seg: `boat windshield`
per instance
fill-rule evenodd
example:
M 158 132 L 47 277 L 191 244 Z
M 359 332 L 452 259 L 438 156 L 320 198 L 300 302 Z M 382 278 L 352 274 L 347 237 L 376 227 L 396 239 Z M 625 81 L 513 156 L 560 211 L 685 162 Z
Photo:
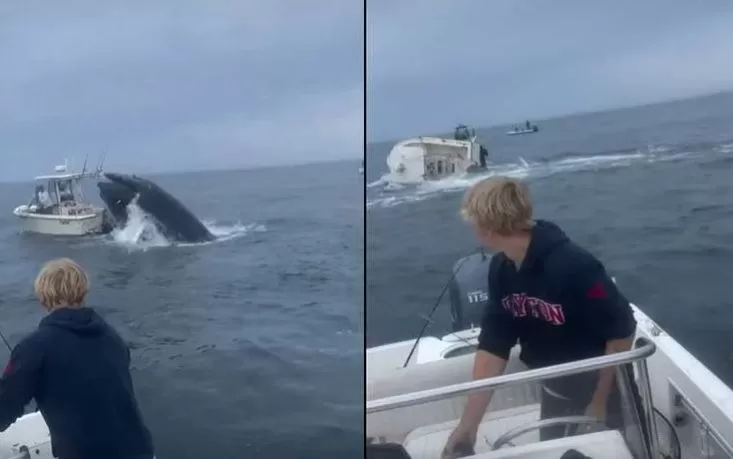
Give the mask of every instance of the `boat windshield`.
M 573 448 L 589 457 L 608 457 L 610 451 L 616 459 L 632 459 L 660 457 L 657 452 L 661 451 L 654 424 L 646 360 L 656 350 L 653 343 L 647 342 L 630 351 L 528 371 L 518 359 L 511 358 L 505 375 L 474 381 L 470 379 L 473 357 L 469 355 L 397 369 L 367 382 L 366 430 L 368 449 L 374 448 L 375 457 L 380 457 L 379 452 L 392 448 L 391 457 L 417 458 L 440 457 L 448 439 L 458 423 L 470 393 L 493 393 L 489 407 L 479 426 L 475 445 L 463 449 L 463 456 L 478 459 L 560 457 Z M 605 415 L 590 407 L 600 369 L 614 373 L 614 387 L 609 396 Z M 605 422 L 598 419 L 605 416 Z
M 58 203 L 71 202 L 75 202 L 75 184 L 73 180 L 69 179 L 64 179 L 53 182 L 52 180 L 49 184 L 49 189 L 53 189 L 54 185 L 58 194 L 57 193 Z

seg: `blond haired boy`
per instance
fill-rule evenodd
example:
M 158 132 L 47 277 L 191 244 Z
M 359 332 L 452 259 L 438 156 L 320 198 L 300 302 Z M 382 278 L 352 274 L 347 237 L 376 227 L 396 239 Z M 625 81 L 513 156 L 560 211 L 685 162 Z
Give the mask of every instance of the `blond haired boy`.
M 88 275 L 78 264 L 69 259 L 58 259 L 49 262 L 42 268 L 34 283 L 35 294 L 48 315 L 41 320 L 38 328 L 15 347 L 0 381 L 0 431 L 4 431 L 23 414 L 25 406 L 34 398 L 50 430 L 53 453 L 58 459 L 149 459 L 153 457 L 152 439 L 139 411 L 129 370 L 130 360 L 129 348 L 114 330 L 92 309 L 84 305 L 89 286 Z
M 636 325 L 630 305 L 607 274 L 602 263 L 591 254 L 571 241 L 557 225 L 548 221 L 534 219 L 532 202 L 527 185 L 522 181 L 505 177 L 484 179 L 467 191 L 461 209 L 462 216 L 472 227 L 478 239 L 493 252 L 488 280 L 490 300 L 484 315 L 473 371 L 474 380 L 493 377 L 504 373 L 511 349 L 518 341 L 521 345 L 521 359 L 530 369 L 588 358 L 630 349 Z M 604 420 L 609 427 L 616 428 L 622 424 L 621 405 L 613 369 L 555 379 L 544 382 L 541 397 L 541 419 L 585 414 Z M 469 396 L 462 418 L 446 444 L 442 457 L 458 457 L 473 450 L 479 425 L 491 399 L 491 393 L 476 393 Z M 565 426 L 541 429 L 540 434 L 542 440 L 562 436 Z

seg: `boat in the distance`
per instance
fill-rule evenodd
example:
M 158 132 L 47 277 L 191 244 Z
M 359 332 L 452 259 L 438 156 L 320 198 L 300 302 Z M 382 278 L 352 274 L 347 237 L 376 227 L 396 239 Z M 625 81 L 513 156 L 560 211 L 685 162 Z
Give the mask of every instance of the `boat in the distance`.
M 84 196 L 82 182 L 86 179 L 99 177 L 101 173 L 101 164 L 95 172 L 86 172 L 86 164 L 81 172 L 69 172 L 67 162 L 62 165 L 56 166 L 53 174 L 35 177 L 36 185 L 34 193 L 29 203 L 14 208 L 13 214 L 21 220 L 25 231 L 40 234 L 62 236 L 81 236 L 103 232 L 107 223 L 106 214 L 106 209 L 87 202 Z
M 469 393 L 493 389 L 492 401 L 480 425 L 474 451 L 465 452 L 471 459 L 554 459 L 569 457 L 601 459 L 628 459 L 733 458 L 733 391 L 638 307 L 632 304 L 637 323 L 634 346 L 628 351 L 529 371 L 519 359 L 520 345 L 513 347 L 505 375 L 473 381 L 471 376 L 481 314 L 488 300 L 486 287 L 490 257 L 478 252 L 456 263 L 450 289 L 453 332 L 443 337 L 425 337 L 369 348 L 366 353 L 366 430 L 368 458 L 438 459 L 449 436 L 457 424 Z M 616 430 L 609 429 L 595 418 L 587 416 L 565 416 L 540 420 L 540 391 L 548 379 L 597 371 L 607 367 L 615 367 L 623 405 L 624 428 Z M 565 427 L 565 437 L 541 441 L 539 429 L 553 426 Z M 635 380 L 639 396 L 634 397 L 630 378 Z M 619 370 L 621 365 L 634 368 L 632 372 Z M 566 455 L 570 449 L 586 455 Z M 567 428 L 578 429 L 569 436 Z
M 394 145 L 387 158 L 389 173 L 385 178 L 387 182 L 402 184 L 413 184 L 444 179 L 451 176 L 482 171 L 486 169 L 488 154 L 488 150 L 478 142 L 475 131 L 464 125 L 459 125 L 455 129 L 453 138 L 429 137 L 418 137 L 405 140 Z
M 359 169 L 359 173 L 360 175 L 364 175 L 364 160 L 362 160 Z
M 532 124 L 527 120 L 523 126 L 515 125 L 512 130 L 506 132 L 506 134 L 511 136 L 529 134 L 535 133 L 539 131 L 539 126 Z

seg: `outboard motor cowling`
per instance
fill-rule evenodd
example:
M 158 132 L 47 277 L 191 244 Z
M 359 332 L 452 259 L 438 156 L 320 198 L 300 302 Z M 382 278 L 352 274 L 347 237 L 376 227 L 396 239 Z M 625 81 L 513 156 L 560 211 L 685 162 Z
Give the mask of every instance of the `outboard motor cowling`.
M 456 332 L 480 326 L 483 315 L 489 301 L 488 280 L 491 257 L 482 251 L 462 258 L 455 263 L 453 269 L 453 276 L 450 282 L 449 291 L 452 325 L 452 331 Z

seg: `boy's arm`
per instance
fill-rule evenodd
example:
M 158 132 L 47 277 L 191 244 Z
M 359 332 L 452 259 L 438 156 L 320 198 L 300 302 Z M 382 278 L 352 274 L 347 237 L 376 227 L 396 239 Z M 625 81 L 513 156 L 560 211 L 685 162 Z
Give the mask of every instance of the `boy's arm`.
M 38 384 L 38 380 L 43 358 L 43 351 L 35 336 L 31 336 L 17 345 L 12 351 L 10 359 L 0 379 L 0 431 L 4 431 L 23 414 L 25 407 L 35 395 Z
M 581 260 L 572 276 L 568 280 L 572 282 L 572 289 L 583 315 L 586 327 L 596 336 L 605 342 L 605 355 L 629 350 L 632 346 L 636 323 L 630 303 L 619 291 L 615 284 L 599 261 L 590 256 L 585 260 Z M 599 379 L 590 405 L 601 409 L 605 404 L 611 391 L 615 374 L 615 367 L 603 368 L 599 373 Z
M 482 321 L 477 350 L 475 357 L 472 379 L 477 380 L 498 376 L 504 373 L 511 350 L 518 340 L 518 334 L 513 316 L 501 304 L 502 291 L 499 279 L 499 272 L 503 258 L 497 257 L 492 259 L 489 278 L 489 300 Z M 492 398 L 492 391 L 473 393 L 469 395 L 461 421 L 470 430 L 478 427 Z

